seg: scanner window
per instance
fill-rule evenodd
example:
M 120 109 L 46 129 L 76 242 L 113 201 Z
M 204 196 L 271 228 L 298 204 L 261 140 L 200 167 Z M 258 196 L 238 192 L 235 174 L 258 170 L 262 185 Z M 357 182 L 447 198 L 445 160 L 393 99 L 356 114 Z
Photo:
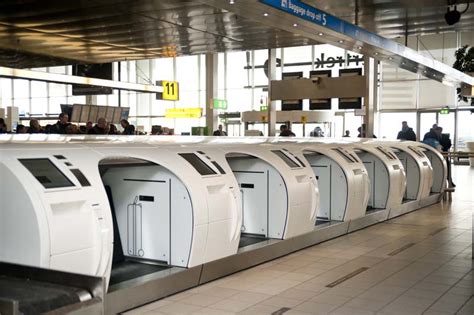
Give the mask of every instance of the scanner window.
M 69 187 L 74 187 L 74 185 L 53 163 L 47 158 L 40 158 L 38 159 L 19 159 L 19 162 L 23 164 L 38 181 L 47 189 Z

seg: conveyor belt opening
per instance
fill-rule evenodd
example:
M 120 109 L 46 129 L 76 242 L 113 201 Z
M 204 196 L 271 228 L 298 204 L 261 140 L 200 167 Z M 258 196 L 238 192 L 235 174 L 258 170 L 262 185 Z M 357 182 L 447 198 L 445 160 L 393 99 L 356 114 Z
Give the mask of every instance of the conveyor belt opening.
M 242 208 L 241 247 L 271 238 L 282 239 L 285 231 L 288 208 L 288 199 L 286 186 L 284 180 L 278 171 L 268 163 L 259 158 L 246 154 L 230 153 L 225 156 L 239 185 L 242 198 Z
M 80 302 L 82 297 L 86 295 L 90 297 L 90 293 L 79 288 L 44 282 L 39 282 L 34 280 L 0 276 L 0 295 L 2 298 L 20 301 L 19 308 L 22 314 L 42 314 L 59 308 L 65 306 Z
M 305 151 L 303 156 L 308 160 L 318 182 L 320 198 L 320 209 L 317 216 L 316 226 L 324 225 L 335 221 L 339 222 L 344 220 L 347 207 L 348 193 L 348 183 L 347 178 L 341 166 L 329 156 L 312 151 Z
M 397 148 L 392 148 L 392 149 L 402 164 L 405 170 L 406 176 L 406 190 L 403 199 L 403 203 L 404 203 L 418 199 L 417 198 L 420 186 L 421 177 L 420 170 L 415 159 L 411 155 L 404 151 Z
M 110 283 L 114 284 L 143 276 L 175 266 L 187 267 L 190 252 L 192 233 L 192 206 L 189 194 L 184 184 L 174 174 L 164 167 L 151 162 L 132 158 L 121 158 L 119 159 L 105 159 L 100 162 L 99 169 L 108 197 L 112 213 L 114 230 L 114 244 L 113 263 Z
M 359 149 L 354 151 L 362 161 L 368 173 L 370 181 L 370 190 L 369 201 L 367 207 L 367 214 L 380 210 L 386 209 L 390 191 L 390 183 L 389 172 L 385 163 L 383 163 L 381 159 L 372 153 L 364 150 Z

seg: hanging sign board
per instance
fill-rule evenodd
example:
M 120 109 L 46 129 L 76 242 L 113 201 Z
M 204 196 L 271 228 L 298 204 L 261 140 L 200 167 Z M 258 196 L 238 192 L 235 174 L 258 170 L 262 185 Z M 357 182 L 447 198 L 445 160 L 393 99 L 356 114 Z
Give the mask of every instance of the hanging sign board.
M 179 85 L 177 81 L 157 81 L 156 84 L 163 87 L 163 92 L 161 93 L 157 93 L 157 95 L 156 99 L 163 100 L 175 101 L 179 100 Z
M 166 109 L 165 113 L 165 117 L 168 118 L 198 118 L 202 117 L 202 108 L 169 108 L 171 109 Z
M 264 105 L 260 106 L 260 111 L 268 111 L 268 106 L 267 105 Z
M 227 110 L 228 106 L 228 104 L 227 100 L 221 99 L 213 99 L 213 108 L 216 109 Z

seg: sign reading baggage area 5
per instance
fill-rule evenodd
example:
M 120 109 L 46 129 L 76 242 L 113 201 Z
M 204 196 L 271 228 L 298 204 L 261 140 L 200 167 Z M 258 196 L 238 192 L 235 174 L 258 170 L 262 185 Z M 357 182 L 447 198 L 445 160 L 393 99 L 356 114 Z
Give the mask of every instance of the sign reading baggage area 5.
M 179 85 L 177 81 L 157 81 L 156 84 L 163 87 L 163 92 L 161 93 L 157 93 L 157 95 L 156 99 L 163 100 L 175 101 L 179 100 Z

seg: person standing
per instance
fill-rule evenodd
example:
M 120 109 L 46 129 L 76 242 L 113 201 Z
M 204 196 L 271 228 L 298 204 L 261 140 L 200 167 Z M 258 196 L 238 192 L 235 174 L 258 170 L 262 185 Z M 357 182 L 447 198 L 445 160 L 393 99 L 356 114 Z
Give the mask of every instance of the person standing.
M 350 137 L 350 132 L 351 131 L 347 130 L 346 129 L 345 134 L 343 137 Z
M 66 130 L 69 125 L 70 125 L 69 121 L 69 117 L 67 113 L 62 113 L 59 115 L 59 119 L 57 123 L 50 128 L 50 132 L 48 133 L 57 134 L 66 134 L 67 132 Z
M 134 135 L 135 133 L 135 126 L 130 124 L 126 119 L 122 119 L 121 122 L 120 122 L 123 129 L 122 135 Z
M 397 136 L 397 140 L 403 140 L 412 141 L 416 141 L 416 135 L 412 128 L 408 126 L 407 122 L 406 121 L 402 121 L 402 128 L 400 132 L 399 132 Z
M 213 136 L 227 136 L 227 134 L 223 129 L 222 123 L 218 125 L 218 130 L 216 130 L 213 132 Z
M 296 136 L 289 128 L 286 124 L 284 124 L 280 126 L 280 136 L 285 137 L 294 137 Z
M 105 118 L 101 117 L 100 119 L 99 117 L 97 124 L 92 128 L 88 131 L 88 134 L 104 135 L 108 134 L 108 126 L 107 121 Z

